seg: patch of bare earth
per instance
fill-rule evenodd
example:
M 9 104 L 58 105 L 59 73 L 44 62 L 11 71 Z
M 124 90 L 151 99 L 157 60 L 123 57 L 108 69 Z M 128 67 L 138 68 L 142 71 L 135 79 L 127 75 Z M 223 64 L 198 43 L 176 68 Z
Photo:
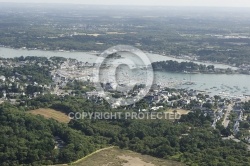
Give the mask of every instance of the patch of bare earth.
M 112 147 L 110 148 L 106 148 L 99 150 L 96 152 L 83 158 L 76 162 L 72 163 L 72 165 L 77 166 L 184 166 L 185 164 L 179 162 L 163 159 L 158 158 L 147 155 L 144 155 L 128 150 L 121 149 L 117 147 Z
M 118 157 L 126 161 L 127 162 L 122 165 L 125 166 L 155 166 L 155 165 L 151 163 L 147 163 L 145 162 L 141 159 L 137 157 L 126 156 L 124 155 L 122 156 L 120 156 Z
M 51 118 L 56 120 L 62 123 L 69 123 L 70 119 L 66 114 L 59 111 L 53 109 L 41 108 L 39 109 L 33 110 L 26 112 L 34 115 L 40 115 L 48 119 L 50 119 Z

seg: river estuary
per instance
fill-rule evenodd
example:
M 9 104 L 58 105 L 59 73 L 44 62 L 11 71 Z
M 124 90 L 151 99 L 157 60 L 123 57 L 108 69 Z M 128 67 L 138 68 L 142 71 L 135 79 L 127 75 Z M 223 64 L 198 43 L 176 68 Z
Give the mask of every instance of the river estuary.
M 250 75 L 234 74 L 235 75 L 219 74 L 186 74 L 182 73 L 160 72 L 155 72 L 155 82 L 166 86 L 170 86 L 176 88 L 182 88 L 193 89 L 203 91 L 211 95 L 219 95 L 231 97 L 237 97 L 245 95 L 250 95 Z M 33 50 L 19 49 L 15 49 L 0 47 L 0 57 L 6 58 L 10 58 L 22 56 L 35 56 L 50 57 L 57 56 L 61 57 L 77 59 L 77 60 L 85 62 L 94 63 L 98 56 L 96 54 L 89 52 L 69 52 L 51 51 Z M 156 54 L 147 54 L 151 62 L 173 60 L 180 62 L 189 60 L 177 59 L 172 57 L 164 56 Z M 208 65 L 213 65 L 217 68 L 227 68 L 231 66 L 220 64 L 215 64 L 200 62 L 194 62 L 196 63 Z M 187 82 L 193 82 L 193 84 L 187 84 Z

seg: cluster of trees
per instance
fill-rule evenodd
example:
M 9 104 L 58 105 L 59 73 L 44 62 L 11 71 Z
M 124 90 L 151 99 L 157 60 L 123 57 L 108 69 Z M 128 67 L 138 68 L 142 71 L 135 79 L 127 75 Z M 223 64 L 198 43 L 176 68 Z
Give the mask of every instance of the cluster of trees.
M 246 166 L 250 161 L 250 154 L 247 150 L 244 144 L 235 142 L 231 140 L 222 140 L 220 135 L 227 135 L 229 131 L 223 128 L 215 129 L 211 128 L 212 120 L 210 116 L 205 116 L 199 109 L 186 115 L 182 115 L 181 119 L 177 121 L 157 120 L 134 120 L 125 118 L 114 120 L 101 120 L 91 119 L 71 120 L 69 124 L 62 124 L 52 119 L 47 120 L 40 116 L 35 116 L 25 113 L 25 110 L 43 107 L 48 107 L 57 109 L 65 113 L 74 112 L 113 111 L 107 103 L 96 103 L 90 100 L 70 96 L 62 97 L 51 95 L 45 95 L 32 100 L 28 100 L 18 106 L 13 106 L 5 104 L 0 106 L 0 125 L 2 129 L 0 136 L 0 161 L 1 165 L 26 165 L 31 164 L 35 165 L 44 164 L 67 163 L 78 159 L 90 153 L 99 148 L 112 145 L 161 158 L 165 158 L 182 162 L 188 165 L 239 165 Z M 55 149 L 54 138 L 56 136 L 60 137 L 67 145 L 61 149 Z M 124 109 L 119 110 L 124 112 Z
M 36 82 L 40 84 L 47 84 L 52 82 L 52 80 L 49 73 L 50 71 L 49 69 L 45 67 L 41 67 L 36 64 L 32 64 L 30 65 L 25 65 L 17 67 L 12 68 L 0 67 L 0 75 L 2 75 L 6 77 L 7 78 L 14 76 L 19 78 L 21 82 L 23 82 L 28 83 L 28 82 L 32 83 Z
M 110 144 L 145 154 L 148 154 L 153 156 L 175 160 L 186 163 L 188 165 L 246 165 L 250 160 L 250 155 L 244 144 L 238 143 L 228 140 L 222 140 L 220 135 L 229 135 L 231 132 L 222 127 L 215 130 L 211 127 L 212 120 L 210 116 L 205 116 L 201 111 L 197 110 L 196 111 L 187 115 L 183 115 L 179 121 L 174 123 L 169 121 L 161 120 L 130 120 L 126 119 L 114 120 L 90 120 L 86 119 L 82 120 L 71 120 L 68 127 L 81 131 L 83 135 L 95 138 L 94 140 L 100 144 Z M 102 104 L 93 104 L 93 102 L 75 97 L 69 97 L 61 98 L 50 95 L 31 100 L 40 100 L 42 104 L 47 103 L 47 106 L 60 110 L 66 113 L 71 112 L 80 112 L 85 111 L 89 112 L 96 111 L 112 111 L 108 105 Z M 143 101 L 138 105 L 143 105 Z
M 243 112 L 248 113 L 250 113 L 250 101 L 243 103 L 243 107 L 245 111 Z
M 156 62 L 152 63 L 152 66 L 154 70 L 164 71 L 179 72 L 185 72 L 183 71 L 192 72 L 206 72 L 211 71 L 213 72 L 215 68 L 213 67 L 215 66 L 211 65 L 208 66 L 200 64 L 201 65 L 191 62 L 184 62 L 178 63 L 180 62 L 169 60 L 171 61 L 166 61 Z
M 41 67 L 36 64 L 32 65 L 26 65 L 18 67 L 13 68 L 12 72 L 15 73 L 17 73 L 24 76 L 27 76 L 30 81 L 34 83 L 35 82 L 39 83 L 40 84 L 48 84 L 52 82 L 52 80 L 50 76 L 50 70 L 47 68 L 43 66 L 41 66 Z
M 76 97 L 70 96 L 66 96 L 62 97 L 54 95 L 47 94 L 42 96 L 38 96 L 38 97 L 33 99 L 23 98 L 23 102 L 18 105 L 18 108 L 22 110 L 30 110 L 40 108 L 49 108 L 47 107 L 54 109 L 59 110 L 65 113 L 76 112 L 81 112 L 86 111 L 84 112 L 102 111 L 110 111 L 111 109 L 109 104 L 104 100 L 102 100 L 102 102 L 97 103 L 90 100 L 86 99 L 81 96 L 74 96 Z
M 247 165 L 250 160 L 250 154 L 247 150 L 244 144 L 239 143 L 229 140 L 222 140 L 220 131 L 211 128 L 211 118 L 207 116 L 206 118 L 201 112 L 197 111 L 197 112 L 182 116 L 182 117 L 178 123 L 174 123 L 163 120 L 109 120 L 105 121 L 87 120 L 72 120 L 69 125 L 71 127 L 77 130 L 81 130 L 85 134 L 91 136 L 101 136 L 109 139 L 109 142 L 114 145 L 141 153 L 151 155 L 156 157 L 170 159 L 186 163 L 188 165 L 243 165 Z
M 5 104 L 0 106 L 0 129 L 1 127 L 0 135 L 0 163 L 2 166 L 25 165 L 48 165 L 58 163 L 68 163 L 78 159 L 92 152 L 101 147 L 105 146 L 104 141 L 99 141 L 99 139 L 90 137 L 82 134 L 72 129 L 65 124 L 58 123 L 57 121 L 51 119 L 47 120 L 40 116 L 35 116 L 26 113 L 19 110 L 15 107 L 10 105 Z M 61 149 L 55 149 L 55 136 L 59 137 L 64 141 L 66 145 Z

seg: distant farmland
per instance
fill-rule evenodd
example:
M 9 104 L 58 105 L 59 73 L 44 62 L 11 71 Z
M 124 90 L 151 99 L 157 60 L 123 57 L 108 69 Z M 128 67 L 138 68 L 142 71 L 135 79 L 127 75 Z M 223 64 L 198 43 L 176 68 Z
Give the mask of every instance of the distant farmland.
M 33 111 L 28 111 L 28 113 L 35 115 L 39 115 L 43 116 L 48 119 L 51 118 L 56 120 L 62 123 L 69 123 L 70 120 L 68 116 L 65 114 L 59 111 L 57 111 L 53 109 L 47 109 L 39 108 L 41 109 L 31 110 Z

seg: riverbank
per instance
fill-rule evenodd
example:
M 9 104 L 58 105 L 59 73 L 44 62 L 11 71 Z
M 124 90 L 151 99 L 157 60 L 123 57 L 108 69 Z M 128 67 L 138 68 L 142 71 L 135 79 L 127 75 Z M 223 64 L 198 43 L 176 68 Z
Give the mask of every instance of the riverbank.
M 150 59 L 152 62 L 161 61 L 171 60 L 179 62 L 193 62 L 198 64 L 209 65 L 213 65 L 217 68 L 221 68 L 224 69 L 231 68 L 232 70 L 236 70 L 239 68 L 229 65 L 231 64 L 216 63 L 211 61 L 211 62 L 206 61 L 192 60 L 181 57 L 183 58 L 181 58 L 177 56 L 169 55 L 163 55 L 159 53 L 148 51 L 143 50 L 147 55 L 155 57 Z M 77 50 L 62 50 L 60 49 L 56 50 L 52 50 L 33 48 L 28 48 L 24 47 L 20 48 L 15 48 L 7 46 L 0 45 L 0 49 L 3 48 L 7 49 L 11 49 L 21 51 L 40 51 L 46 53 L 50 52 L 59 53 L 80 53 L 92 55 L 97 56 L 101 54 L 101 51 L 97 51 L 93 50 L 89 51 Z M 0 58 L 1 56 L 1 51 L 0 53 Z M 104 49 L 103 51 L 105 51 Z

